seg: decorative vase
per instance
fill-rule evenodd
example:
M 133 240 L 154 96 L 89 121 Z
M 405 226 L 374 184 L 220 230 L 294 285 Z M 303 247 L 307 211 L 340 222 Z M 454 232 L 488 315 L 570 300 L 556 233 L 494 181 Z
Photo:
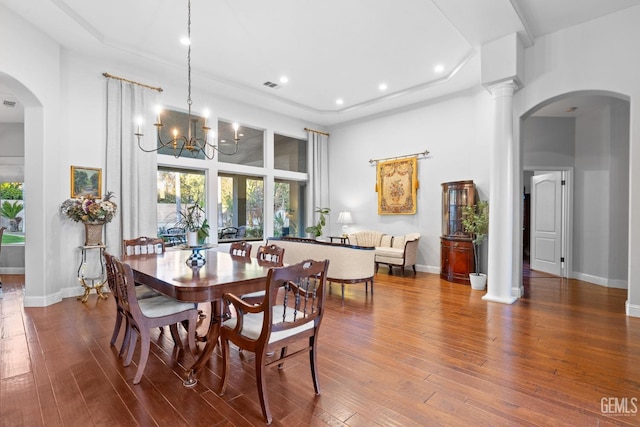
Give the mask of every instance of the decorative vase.
M 104 222 L 84 222 L 85 230 L 85 246 L 94 246 L 103 245 L 102 241 L 103 231 Z
M 198 232 L 196 231 L 187 231 L 187 245 L 190 247 L 194 247 L 199 246 L 198 243 Z
M 481 273 L 477 274 L 473 273 L 470 273 L 469 276 L 471 284 L 471 288 L 475 290 L 483 290 L 485 289 L 487 277 L 486 274 Z

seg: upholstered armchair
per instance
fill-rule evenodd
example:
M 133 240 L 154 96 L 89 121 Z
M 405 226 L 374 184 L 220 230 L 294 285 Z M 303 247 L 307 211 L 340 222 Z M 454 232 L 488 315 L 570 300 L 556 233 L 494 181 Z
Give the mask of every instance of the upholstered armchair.
M 384 233 L 376 231 L 364 230 L 348 235 L 349 244 L 358 246 L 369 247 L 376 247 L 381 246 L 382 238 L 383 240 Z
M 380 264 L 388 265 L 389 269 L 389 274 L 392 274 L 392 267 L 401 267 L 401 274 L 404 275 L 404 267 L 412 267 L 415 275 L 416 274 L 415 263 L 416 265 L 420 234 L 416 233 L 412 233 L 404 236 L 393 236 L 391 240 L 391 247 L 376 247 L 375 266 L 376 273 Z

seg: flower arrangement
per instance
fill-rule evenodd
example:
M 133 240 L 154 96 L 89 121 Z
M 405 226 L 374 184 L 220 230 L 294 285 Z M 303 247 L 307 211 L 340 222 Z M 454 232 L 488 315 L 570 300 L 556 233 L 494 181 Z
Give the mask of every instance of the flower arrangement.
M 93 196 L 89 195 L 76 198 L 68 199 L 61 204 L 60 211 L 61 213 L 74 221 L 83 223 L 100 222 L 108 223 L 112 220 L 117 210 L 117 205 L 111 200 L 115 197 L 113 192 L 107 192 L 103 200 L 98 200 Z

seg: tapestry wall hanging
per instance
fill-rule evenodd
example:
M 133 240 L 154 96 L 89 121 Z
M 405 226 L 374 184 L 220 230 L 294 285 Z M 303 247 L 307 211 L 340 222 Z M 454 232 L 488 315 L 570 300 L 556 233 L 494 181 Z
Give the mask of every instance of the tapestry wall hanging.
M 418 185 L 417 176 L 417 157 L 413 157 L 398 159 L 377 163 L 377 177 L 376 190 L 378 193 L 378 214 L 382 215 L 389 214 L 416 214 L 417 202 L 416 198 Z

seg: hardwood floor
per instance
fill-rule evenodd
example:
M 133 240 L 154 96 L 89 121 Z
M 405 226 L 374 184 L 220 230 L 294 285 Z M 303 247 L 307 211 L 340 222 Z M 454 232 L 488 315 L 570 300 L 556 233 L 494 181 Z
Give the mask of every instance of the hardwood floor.
M 319 353 L 320 395 L 315 397 L 306 356 L 287 363 L 284 370 L 269 369 L 267 379 L 274 425 L 391 426 L 545 425 L 560 426 L 640 425 L 639 405 L 640 389 L 640 319 L 624 316 L 626 291 L 530 272 L 526 275 L 526 295 L 511 306 L 482 301 L 483 292 L 471 291 L 469 287 L 440 280 L 438 275 L 420 273 L 399 278 L 382 272 L 375 277 L 375 295 L 365 295 L 363 284 L 346 286 L 344 305 L 340 297 L 340 287 L 334 284 L 320 334 Z M 232 375 L 226 395 L 218 396 L 221 361 L 215 352 L 195 389 L 183 388 L 181 380 L 193 356 L 174 350 L 170 334 L 154 331 L 155 340 L 142 382 L 135 387 L 132 382 L 136 366 L 123 367 L 117 355 L 119 347 L 109 345 L 115 314 L 114 299 L 98 300 L 93 293 L 85 305 L 73 298 L 45 308 L 22 308 L 23 275 L 3 275 L 4 298 L 0 300 L 0 426 L 188 426 L 238 426 L 263 425 L 256 389 L 252 353 L 232 351 Z

